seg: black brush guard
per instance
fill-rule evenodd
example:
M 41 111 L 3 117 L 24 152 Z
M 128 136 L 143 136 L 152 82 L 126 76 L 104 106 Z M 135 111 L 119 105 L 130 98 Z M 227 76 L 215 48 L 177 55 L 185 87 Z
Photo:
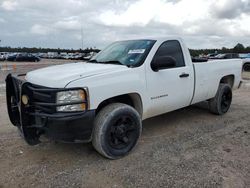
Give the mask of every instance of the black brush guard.
M 24 93 L 22 92 L 26 91 L 23 88 L 27 87 L 25 82 L 19 78 L 18 77 L 24 75 L 12 76 L 10 73 L 6 78 L 6 96 L 8 112 L 11 123 L 15 126 L 17 126 L 25 140 L 28 144 L 33 145 L 40 143 L 39 139 L 41 132 L 40 134 L 37 128 L 31 126 L 30 122 L 31 122 L 27 116 L 25 116 L 25 110 L 24 106 L 21 101 L 21 97 Z
M 85 111 L 81 112 L 61 113 L 56 113 L 56 107 L 59 106 L 84 103 L 86 104 L 86 109 L 88 109 L 88 105 L 87 101 L 83 101 L 79 102 L 71 103 L 56 104 L 56 93 L 60 91 L 65 91 L 70 89 L 64 88 L 60 89 L 48 88 L 34 85 L 19 78 L 26 75 L 16 75 L 9 74 L 6 78 L 6 97 L 7 103 L 8 113 L 11 123 L 19 129 L 26 142 L 31 145 L 35 145 L 40 143 L 40 135 L 44 133 L 48 119 L 54 119 L 52 118 L 63 120 L 64 118 L 68 120 L 85 114 Z M 28 97 L 28 104 L 23 104 L 22 99 L 24 95 Z M 75 89 L 83 89 L 81 88 L 72 88 Z M 84 91 L 86 95 L 86 91 L 84 90 Z

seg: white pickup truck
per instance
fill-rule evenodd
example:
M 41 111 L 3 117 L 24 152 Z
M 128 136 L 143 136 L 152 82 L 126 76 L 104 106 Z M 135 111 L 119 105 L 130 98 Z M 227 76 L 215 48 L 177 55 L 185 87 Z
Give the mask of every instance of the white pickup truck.
M 87 62 L 73 63 L 39 69 L 26 74 L 17 76 L 9 74 L 6 79 L 6 90 L 8 111 L 11 122 L 18 127 L 27 143 L 31 145 L 39 144 L 41 134 L 52 139 L 67 142 L 92 142 L 96 150 L 104 156 L 111 159 L 117 159 L 129 153 L 135 146 L 140 136 L 142 129 L 142 120 L 178 109 L 203 101 L 208 101 L 211 113 L 221 115 L 227 112 L 230 106 L 232 98 L 232 90 L 240 87 L 241 79 L 242 62 L 238 59 L 224 60 L 216 60 L 209 62 L 192 62 L 188 49 L 180 38 L 169 38 L 134 40 L 114 42 Z

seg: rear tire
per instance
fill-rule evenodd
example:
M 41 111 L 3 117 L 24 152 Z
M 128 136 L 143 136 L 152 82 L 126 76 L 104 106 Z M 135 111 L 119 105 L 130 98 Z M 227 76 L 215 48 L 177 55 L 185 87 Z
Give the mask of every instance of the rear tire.
M 232 98 L 232 90 L 229 84 L 220 84 L 216 95 L 215 97 L 209 100 L 209 108 L 211 112 L 217 115 L 222 115 L 226 113 L 229 109 L 231 104 Z
M 94 127 L 92 135 L 92 143 L 95 149 L 102 155 L 110 159 L 117 159 L 122 157 L 128 154 L 136 145 L 141 134 L 142 129 L 142 125 L 140 116 L 136 110 L 130 106 L 120 103 L 114 103 L 105 107 L 98 113 L 94 122 Z

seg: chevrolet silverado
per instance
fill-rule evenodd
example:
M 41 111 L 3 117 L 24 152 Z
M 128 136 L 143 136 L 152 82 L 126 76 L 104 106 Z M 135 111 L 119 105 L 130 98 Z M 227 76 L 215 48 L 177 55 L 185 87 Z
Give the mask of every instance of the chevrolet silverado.
M 164 38 L 131 40 L 114 42 L 87 62 L 82 62 L 53 66 L 32 71 L 22 75 L 15 75 L 9 74 L 6 79 L 6 96 L 9 117 L 13 125 L 17 126 L 28 144 L 33 145 L 41 142 L 40 135 L 54 140 L 68 142 L 91 142 L 96 150 L 105 157 L 112 159 L 116 159 L 126 155 L 134 148 L 141 134 L 142 128 L 142 120 L 185 107 L 203 101 L 207 101 L 211 112 L 218 115 L 223 115 L 228 111 L 232 100 L 232 90 L 240 87 L 242 63 L 240 59 L 221 60 L 192 62 L 190 54 L 182 39 L 175 37 Z

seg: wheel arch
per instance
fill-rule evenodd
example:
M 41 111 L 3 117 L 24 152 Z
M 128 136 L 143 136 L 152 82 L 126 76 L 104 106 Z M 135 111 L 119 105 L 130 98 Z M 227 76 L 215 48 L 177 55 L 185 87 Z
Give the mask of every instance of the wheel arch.
M 228 84 L 232 87 L 230 88 L 233 88 L 235 79 L 235 77 L 232 73 L 232 75 L 227 75 L 221 78 L 220 83 L 221 85 L 221 83 Z
M 142 118 L 143 112 L 143 107 L 142 100 L 140 94 L 136 93 L 127 93 L 129 94 L 124 94 L 116 96 L 114 96 L 110 98 L 106 99 L 99 104 L 96 110 L 96 113 L 97 115 L 100 111 L 102 109 L 109 104 L 114 103 L 121 103 L 126 104 L 133 107 L 139 114 Z

